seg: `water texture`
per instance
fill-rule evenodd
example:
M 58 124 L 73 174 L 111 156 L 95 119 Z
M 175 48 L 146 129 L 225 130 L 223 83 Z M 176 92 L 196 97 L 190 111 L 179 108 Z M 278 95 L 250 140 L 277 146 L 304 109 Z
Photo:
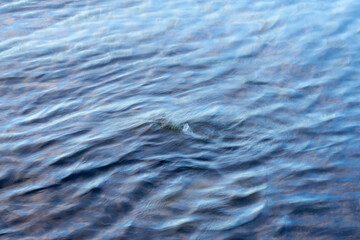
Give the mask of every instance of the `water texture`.
M 66 0 L 1 0 L 0 8 L 0 239 L 337 239 L 359 239 L 360 226 L 360 2 L 355 0 L 313 1 L 275 0 L 271 1 L 133 0 L 82 1 Z

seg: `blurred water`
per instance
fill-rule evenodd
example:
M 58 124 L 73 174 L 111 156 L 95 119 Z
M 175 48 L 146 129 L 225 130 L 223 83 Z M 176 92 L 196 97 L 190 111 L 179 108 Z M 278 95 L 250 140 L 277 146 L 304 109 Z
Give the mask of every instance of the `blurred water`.
M 353 0 L 323 1 L 255 1 L 147 0 L 141 1 L 1 0 L 0 8 L 0 239 L 132 239 L 357 239 L 360 234 L 360 124 L 360 56 L 360 2 Z

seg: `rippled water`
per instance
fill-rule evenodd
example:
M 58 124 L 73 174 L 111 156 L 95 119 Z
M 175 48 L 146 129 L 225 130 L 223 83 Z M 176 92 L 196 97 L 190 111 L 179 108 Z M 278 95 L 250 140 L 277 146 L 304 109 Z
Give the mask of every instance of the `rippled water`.
M 1 0 L 0 8 L 0 239 L 161 239 L 357 239 L 360 234 L 360 55 L 360 2 L 355 0 L 321 1 L 255 1 L 147 0 L 141 1 Z

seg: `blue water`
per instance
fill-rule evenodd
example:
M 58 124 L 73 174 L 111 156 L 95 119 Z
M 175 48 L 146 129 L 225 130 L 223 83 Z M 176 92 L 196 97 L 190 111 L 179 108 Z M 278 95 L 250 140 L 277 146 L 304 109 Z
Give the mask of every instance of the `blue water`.
M 324 1 L 291 1 L 275 0 L 271 1 L 131 0 L 84 1 L 64 0 L 1 0 L 0 8 L 0 239 L 327 239 L 359 239 L 360 229 L 360 1 L 352 0 Z

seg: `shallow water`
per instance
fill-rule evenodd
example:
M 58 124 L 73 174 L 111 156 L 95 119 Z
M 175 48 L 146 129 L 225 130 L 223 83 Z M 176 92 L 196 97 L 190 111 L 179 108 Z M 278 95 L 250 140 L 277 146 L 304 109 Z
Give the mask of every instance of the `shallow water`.
M 179 0 L 163 1 L 147 0 L 141 1 L 1 0 L 0 8 L 0 239 L 150 239 L 356 239 L 360 234 L 360 107 L 359 55 L 360 51 L 360 2 L 355 0 L 321 1 L 221 1 Z

